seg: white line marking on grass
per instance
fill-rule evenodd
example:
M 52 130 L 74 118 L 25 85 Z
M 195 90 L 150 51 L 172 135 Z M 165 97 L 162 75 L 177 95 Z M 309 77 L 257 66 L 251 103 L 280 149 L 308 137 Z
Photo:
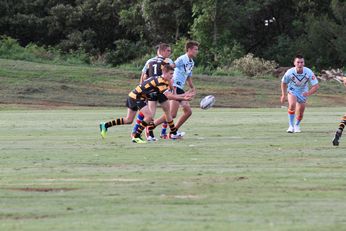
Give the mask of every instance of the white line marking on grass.
M 44 178 L 42 179 L 38 179 L 35 181 L 48 182 L 56 182 L 60 181 L 65 182 L 135 182 L 142 181 L 141 179 L 137 179 L 119 178 L 102 179 L 97 178 L 93 179 L 83 178 L 55 178 L 57 179 L 49 178 Z

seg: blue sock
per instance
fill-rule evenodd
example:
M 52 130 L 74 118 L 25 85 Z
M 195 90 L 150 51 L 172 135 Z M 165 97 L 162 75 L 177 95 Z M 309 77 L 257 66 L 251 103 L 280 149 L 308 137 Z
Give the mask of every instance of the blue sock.
M 290 111 L 289 109 L 288 114 L 289 122 L 289 126 L 294 126 L 295 112 L 294 111 Z
M 296 125 L 299 126 L 301 121 L 302 120 L 298 120 L 297 118 L 296 123 Z
M 167 122 L 164 122 L 162 125 L 162 127 L 161 134 L 165 135 L 166 134 L 167 126 Z
M 132 133 L 136 133 L 137 130 L 139 126 L 139 124 L 143 121 L 144 117 L 144 116 L 140 111 L 137 116 L 136 123 L 133 128 L 132 131 Z

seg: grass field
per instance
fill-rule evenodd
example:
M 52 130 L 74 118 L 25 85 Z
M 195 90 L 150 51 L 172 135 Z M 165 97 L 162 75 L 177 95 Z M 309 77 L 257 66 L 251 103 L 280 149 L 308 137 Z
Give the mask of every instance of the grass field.
M 122 115 L 126 108 L 74 108 L 46 110 L 1 106 L 0 114 L 0 230 L 211 230 L 346 230 L 346 139 L 342 140 L 339 147 L 331 147 L 331 138 L 346 108 L 308 108 L 302 127 L 302 134 L 286 134 L 287 117 L 285 109 L 214 109 L 206 111 L 195 109 L 193 116 L 183 129 L 187 134 L 183 141 L 160 140 L 156 143 L 141 145 L 131 143 L 129 139 L 130 126 L 111 128 L 105 141 L 101 139 L 98 132 L 98 122 Z
M 136 72 L 117 68 L 96 67 L 86 66 L 73 66 L 46 64 L 23 61 L 0 59 L 0 104 L 29 104 L 55 106 L 123 106 L 127 95 L 139 83 L 140 71 Z M 197 89 L 197 97 L 192 101 L 192 105 L 197 106 L 201 97 L 206 95 L 213 94 L 217 97 L 216 107 L 231 107 L 242 108 L 265 107 L 278 107 L 281 92 L 280 87 L 280 79 L 272 77 L 260 78 L 252 78 L 244 76 L 217 76 L 193 75 L 193 81 Z M 328 82 L 320 82 L 321 86 L 316 95 L 309 99 L 309 103 L 314 106 L 320 107 L 331 106 L 343 106 L 346 99 L 344 86 L 334 81 Z

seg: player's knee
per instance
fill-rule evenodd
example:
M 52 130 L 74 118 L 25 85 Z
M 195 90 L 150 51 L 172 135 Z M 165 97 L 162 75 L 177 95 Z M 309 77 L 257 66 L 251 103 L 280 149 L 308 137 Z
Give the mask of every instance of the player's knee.
M 191 116 L 192 115 L 192 111 L 191 108 L 186 108 L 185 107 L 184 112 L 186 116 Z
M 135 119 L 131 118 L 133 119 L 129 118 L 124 118 L 124 124 L 132 124 L 133 120 Z
M 145 117 L 144 120 L 149 123 L 153 121 L 153 117 L 150 115 L 149 115 Z
M 289 105 L 288 108 L 289 111 L 295 111 L 296 109 L 294 105 Z

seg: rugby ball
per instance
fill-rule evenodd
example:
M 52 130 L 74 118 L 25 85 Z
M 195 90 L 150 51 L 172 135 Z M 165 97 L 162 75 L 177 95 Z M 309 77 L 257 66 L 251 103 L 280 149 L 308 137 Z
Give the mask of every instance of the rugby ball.
M 200 102 L 200 108 L 203 109 L 208 109 L 212 107 L 214 105 L 215 101 L 215 97 L 212 95 L 207 95 L 209 96 L 205 96 Z

